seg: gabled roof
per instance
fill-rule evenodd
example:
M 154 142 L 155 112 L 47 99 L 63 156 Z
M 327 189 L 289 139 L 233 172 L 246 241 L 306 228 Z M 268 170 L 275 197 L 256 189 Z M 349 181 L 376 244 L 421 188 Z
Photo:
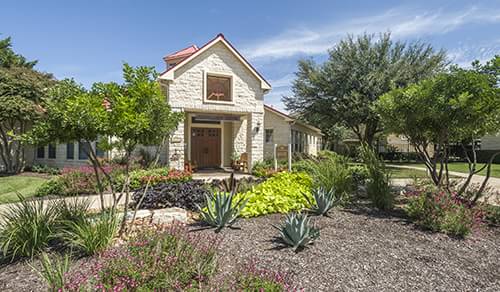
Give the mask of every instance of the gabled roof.
M 190 56 L 198 50 L 198 48 L 196 45 L 192 45 L 188 47 L 173 53 L 168 55 L 163 58 L 166 61 L 168 61 L 186 57 Z
M 167 69 L 167 70 L 160 74 L 159 78 L 166 80 L 173 80 L 175 71 L 191 61 L 202 53 L 210 48 L 219 42 L 226 46 L 228 50 L 234 54 L 237 58 L 255 77 L 261 81 L 261 88 L 264 90 L 270 90 L 272 86 L 268 83 L 243 56 L 226 40 L 223 34 L 218 34 L 215 38 L 208 42 L 204 45 L 196 50 L 190 55 L 174 66 Z M 181 53 L 183 50 L 180 51 L 173 54 Z M 187 49 L 191 48 L 194 46 L 186 48 Z M 166 57 L 165 58 L 169 57 L 170 55 Z
M 274 113 L 275 114 L 281 117 L 287 122 L 289 122 L 293 124 L 297 124 L 303 126 L 312 130 L 318 133 L 323 136 L 323 135 L 320 129 L 295 118 L 272 107 L 268 105 L 264 105 L 264 109 Z

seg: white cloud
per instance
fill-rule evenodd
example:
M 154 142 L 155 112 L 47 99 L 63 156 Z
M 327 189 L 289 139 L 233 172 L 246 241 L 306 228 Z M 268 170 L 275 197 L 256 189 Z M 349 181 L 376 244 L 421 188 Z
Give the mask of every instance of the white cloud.
M 257 41 L 257 45 L 249 45 L 244 49 L 245 55 L 252 59 L 274 58 L 285 58 L 300 54 L 316 55 L 325 53 L 330 48 L 341 38 L 348 34 L 359 34 L 364 32 L 373 33 L 389 31 L 395 36 L 400 38 L 413 37 L 436 34 L 443 34 L 454 30 L 467 24 L 478 23 L 495 23 L 500 22 L 500 10 L 490 9 L 486 10 L 473 7 L 458 11 L 420 11 L 404 9 L 392 9 L 383 13 L 366 17 L 357 18 L 341 22 L 337 22 L 314 28 L 293 28 L 271 38 Z
M 462 45 L 452 49 L 448 50 L 447 54 L 451 62 L 458 65 L 462 67 L 470 67 L 472 62 L 475 60 L 478 60 L 482 63 L 492 59 L 496 55 L 500 54 L 500 39 L 488 42 L 470 45 Z
M 273 88 L 274 89 L 282 87 L 286 87 L 291 85 L 292 81 L 295 79 L 295 75 L 291 73 L 289 73 L 278 79 L 273 79 L 269 80 L 269 82 Z

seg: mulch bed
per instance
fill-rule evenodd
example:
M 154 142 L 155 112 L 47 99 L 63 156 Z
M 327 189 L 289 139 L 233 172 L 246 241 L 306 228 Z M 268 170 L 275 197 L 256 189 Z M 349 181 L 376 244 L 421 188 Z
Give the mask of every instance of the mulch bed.
M 297 253 L 283 246 L 277 236 L 277 231 L 270 225 L 280 225 L 283 215 L 273 215 L 238 221 L 237 225 L 240 229 L 225 229 L 220 233 L 224 238 L 221 249 L 220 265 L 228 273 L 244 261 L 254 259 L 267 269 L 278 269 L 289 273 L 294 282 L 309 291 L 500 291 L 500 230 L 486 228 L 464 240 L 454 239 L 442 234 L 432 233 L 415 228 L 402 213 L 382 214 L 366 208 L 356 208 L 344 210 L 333 211 L 331 218 L 323 217 L 315 218 L 315 224 L 321 228 L 321 236 L 313 245 Z M 214 232 L 209 229 L 198 232 Z
M 277 236 L 277 231 L 270 225 L 280 225 L 284 215 L 272 215 L 238 221 L 234 229 L 225 229 L 219 234 L 224 237 L 221 248 L 219 262 L 222 273 L 230 273 L 246 262 L 256 260 L 261 266 L 271 270 L 278 269 L 289 274 L 294 282 L 307 291 L 500 291 L 500 229 L 484 228 L 464 240 L 454 239 L 442 234 L 420 230 L 407 220 L 402 212 L 383 213 L 362 207 L 333 211 L 331 217 L 315 217 L 314 222 L 321 230 L 321 236 L 313 245 L 297 253 L 283 246 Z M 19 262 L 13 264 L 0 266 L 0 291 L 42 291 L 46 289 L 43 282 L 26 263 Z M 195 232 L 213 233 L 213 229 L 204 229 L 194 223 L 190 228 Z

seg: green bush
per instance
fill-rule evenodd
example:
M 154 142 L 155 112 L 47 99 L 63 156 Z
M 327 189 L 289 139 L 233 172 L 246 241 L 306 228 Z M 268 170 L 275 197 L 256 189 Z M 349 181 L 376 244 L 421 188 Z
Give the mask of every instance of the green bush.
M 342 156 L 332 153 L 327 154 L 317 161 L 311 160 L 304 160 L 298 164 L 300 168 L 306 171 L 313 179 L 315 186 L 323 188 L 327 190 L 335 189 L 336 199 L 347 199 L 348 195 L 354 190 L 354 184 L 351 171 L 348 163 L 348 159 Z
M 288 213 L 292 211 L 299 211 L 306 207 L 310 207 L 304 196 L 304 194 L 312 198 L 310 193 L 312 185 L 312 179 L 307 173 L 294 173 L 282 172 L 274 175 L 264 182 L 256 186 L 251 190 L 245 193 L 241 193 L 236 196 L 236 201 L 240 198 L 249 199 L 241 212 L 241 216 L 246 218 L 251 217 L 274 213 Z
M 500 225 L 500 206 L 491 205 L 487 205 L 485 208 L 485 219 L 488 223 L 496 225 Z
M 287 160 L 278 160 L 277 163 L 278 168 L 277 172 L 274 168 L 274 160 L 266 159 L 267 160 L 259 161 L 255 162 L 253 166 L 252 167 L 252 174 L 257 177 L 262 178 L 268 177 L 273 175 L 274 173 L 283 171 L 287 169 Z
M 73 291 L 209 291 L 202 288 L 208 288 L 209 280 L 216 270 L 216 253 L 219 243 L 218 238 L 201 233 L 191 233 L 184 227 L 178 224 L 174 224 L 166 230 L 142 230 L 123 245 L 112 247 L 83 264 L 81 269 L 76 269 L 68 275 L 66 290 Z
M 62 235 L 65 242 L 67 242 L 71 247 L 79 250 L 86 255 L 94 255 L 106 249 L 111 243 L 117 232 L 119 221 L 116 215 L 107 212 L 103 212 L 93 218 L 91 217 L 84 218 L 84 220 L 72 221 L 68 221 Z
M 351 174 L 352 179 L 355 185 L 365 185 L 366 182 L 369 176 L 369 174 L 368 170 L 366 166 L 362 164 L 352 164 L 349 166 L 349 170 Z
M 483 213 L 481 209 L 457 198 L 455 193 L 450 193 L 446 191 L 438 190 L 432 187 L 419 189 L 409 194 L 409 201 L 406 207 L 407 214 L 414 220 L 416 224 L 422 227 L 433 231 L 442 232 L 453 236 L 464 237 L 470 233 L 475 225 L 482 221 Z
M 190 181 L 192 177 L 191 173 L 188 172 L 165 168 L 155 168 L 151 169 L 141 169 L 135 170 L 130 173 L 130 188 L 134 190 L 142 187 L 146 184 L 149 179 L 151 185 L 155 185 L 160 183 L 169 182 L 183 182 Z M 125 179 L 124 175 L 117 176 L 117 186 L 119 190 L 122 187 Z
M 32 172 L 49 174 L 53 175 L 57 175 L 61 173 L 61 171 L 59 168 L 47 166 L 48 165 L 38 165 L 36 164 L 32 166 L 31 169 Z
M 385 163 L 382 161 L 371 147 L 367 145 L 363 145 L 360 150 L 360 155 L 367 168 L 368 178 L 366 188 L 368 197 L 376 208 L 383 210 L 389 210 L 393 208 L 394 202 L 394 196 L 390 186 L 390 173 L 386 168 Z
M 20 202 L 12 205 L 3 213 L 0 219 L 0 247 L 4 257 L 10 257 L 12 260 L 18 257 L 32 257 L 49 246 L 49 242 L 56 237 L 57 225 L 59 214 L 56 204 L 47 205 L 43 200 L 28 201 L 20 196 Z
M 42 183 L 38 188 L 35 193 L 35 196 L 39 197 L 50 196 L 60 196 L 64 195 L 65 189 L 65 185 L 63 181 L 60 177 L 56 177 Z

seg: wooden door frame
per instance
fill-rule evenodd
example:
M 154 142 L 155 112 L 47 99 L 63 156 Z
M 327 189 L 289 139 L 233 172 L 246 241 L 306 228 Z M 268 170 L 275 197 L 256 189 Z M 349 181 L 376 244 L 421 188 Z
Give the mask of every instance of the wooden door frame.
M 187 161 L 191 161 L 191 146 L 192 128 L 219 128 L 221 133 L 220 138 L 221 139 L 220 144 L 221 152 L 220 167 L 223 168 L 224 166 L 224 121 L 221 121 L 220 124 L 206 124 L 200 123 L 192 124 L 191 119 L 191 115 L 188 115 L 188 139 L 187 143 L 188 149 L 187 153 L 188 157 Z

